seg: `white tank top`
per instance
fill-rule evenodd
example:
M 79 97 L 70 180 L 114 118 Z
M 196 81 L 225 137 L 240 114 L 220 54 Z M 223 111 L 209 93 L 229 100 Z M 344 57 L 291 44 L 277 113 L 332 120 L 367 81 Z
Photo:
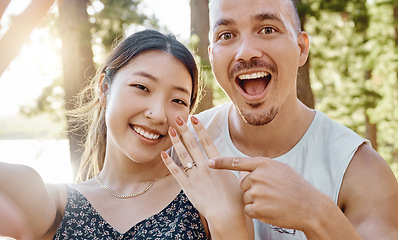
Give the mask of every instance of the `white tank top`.
M 337 204 L 340 189 L 344 174 L 353 156 L 360 145 L 364 142 L 370 144 L 370 142 L 356 134 L 351 130 L 341 124 L 334 121 L 329 118 L 322 112 L 314 110 L 316 114 L 309 128 L 299 142 L 288 153 L 273 159 L 291 166 L 296 170 L 299 174 L 317 189 L 330 197 Z M 221 156 L 239 156 L 246 157 L 246 155 L 239 151 L 233 144 L 229 133 L 228 116 L 232 103 L 228 102 L 221 105 L 198 114 L 197 117 L 204 125 L 208 132 L 211 136 Z M 263 223 L 254 219 L 255 233 L 255 239 L 290 240 L 306 240 L 304 232 L 280 228 Z

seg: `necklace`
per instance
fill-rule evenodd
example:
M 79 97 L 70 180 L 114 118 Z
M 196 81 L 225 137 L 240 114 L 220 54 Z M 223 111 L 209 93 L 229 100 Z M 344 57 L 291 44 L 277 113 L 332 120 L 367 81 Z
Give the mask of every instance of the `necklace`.
M 152 179 L 147 187 L 140 191 L 139 192 L 127 195 L 119 195 L 114 192 L 111 188 L 103 184 L 101 180 L 99 178 L 99 174 L 97 174 L 95 178 L 97 182 L 101 187 L 106 189 L 109 192 L 115 197 L 121 199 L 125 199 L 139 196 L 143 194 L 149 190 L 153 185 L 156 181 L 169 175 L 170 173 L 168 170 L 167 174 L 162 177 Z

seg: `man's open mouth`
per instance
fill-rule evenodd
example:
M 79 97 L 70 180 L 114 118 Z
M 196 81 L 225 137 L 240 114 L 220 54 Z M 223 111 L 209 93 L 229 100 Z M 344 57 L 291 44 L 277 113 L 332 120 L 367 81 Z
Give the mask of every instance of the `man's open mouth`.
M 267 87 L 270 82 L 272 77 L 270 73 L 264 72 L 257 72 L 255 73 L 238 75 L 236 79 L 237 85 L 246 93 L 252 96 L 254 96 L 258 95 L 264 91 Z

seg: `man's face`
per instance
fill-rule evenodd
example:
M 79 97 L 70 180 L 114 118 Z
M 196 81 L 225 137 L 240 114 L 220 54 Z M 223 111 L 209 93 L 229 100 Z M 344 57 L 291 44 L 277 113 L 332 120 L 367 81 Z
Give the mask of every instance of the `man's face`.
M 210 7 L 210 41 L 209 54 L 213 71 L 218 82 L 231 99 L 246 122 L 252 125 L 263 125 L 273 120 L 280 109 L 283 105 L 293 104 L 297 101 L 296 94 L 296 79 L 298 67 L 305 63 L 308 53 L 308 36 L 304 33 L 299 33 L 294 21 L 293 8 L 288 0 L 212 0 Z

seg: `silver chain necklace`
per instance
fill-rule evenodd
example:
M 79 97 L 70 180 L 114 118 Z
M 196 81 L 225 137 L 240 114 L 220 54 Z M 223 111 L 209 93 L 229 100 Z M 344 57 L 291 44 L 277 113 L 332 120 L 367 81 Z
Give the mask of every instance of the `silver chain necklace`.
M 139 196 L 143 194 L 149 190 L 153 185 L 156 181 L 169 175 L 170 173 L 168 170 L 167 174 L 162 177 L 152 179 L 147 187 L 140 191 L 139 192 L 127 195 L 119 195 L 114 192 L 111 188 L 103 184 L 101 180 L 99 178 L 99 174 L 97 174 L 95 178 L 97 182 L 101 187 L 106 189 L 109 192 L 115 197 L 121 199 L 125 199 Z

